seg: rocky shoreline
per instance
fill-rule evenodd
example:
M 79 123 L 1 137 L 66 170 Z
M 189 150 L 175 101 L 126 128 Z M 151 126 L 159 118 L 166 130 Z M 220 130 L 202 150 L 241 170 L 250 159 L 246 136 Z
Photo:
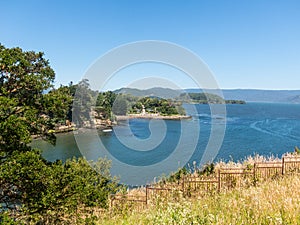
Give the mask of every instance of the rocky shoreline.
M 131 119 L 155 119 L 172 120 L 178 120 L 187 119 L 191 119 L 191 116 L 183 115 L 171 115 L 167 116 L 154 114 L 143 114 L 145 115 L 139 114 L 130 114 L 128 115 L 124 115 L 116 116 L 116 120 L 119 121 Z
M 176 120 L 189 119 L 193 118 L 191 116 L 183 115 L 170 115 L 164 116 L 166 115 L 152 114 L 129 114 L 127 115 L 123 115 L 115 116 L 116 121 L 104 120 L 98 120 L 100 119 L 95 120 L 93 125 L 92 126 L 89 122 L 88 124 L 84 124 L 83 128 L 89 129 L 93 129 L 95 128 L 98 130 L 106 132 L 105 131 L 113 128 L 116 124 L 117 126 L 117 121 L 122 121 L 132 119 L 151 119 L 172 120 Z M 71 122 L 67 122 L 67 125 L 60 125 L 56 126 L 56 128 L 52 130 L 49 130 L 49 133 L 53 133 L 55 134 L 62 133 L 66 133 L 76 131 L 81 129 Z M 40 137 L 40 135 L 32 135 L 32 138 L 36 139 Z

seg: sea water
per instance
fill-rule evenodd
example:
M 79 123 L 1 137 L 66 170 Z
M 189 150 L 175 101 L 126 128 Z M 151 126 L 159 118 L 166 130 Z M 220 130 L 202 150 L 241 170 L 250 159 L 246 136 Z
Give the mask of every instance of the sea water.
M 216 161 L 221 160 L 233 160 L 237 161 L 251 155 L 258 154 L 266 156 L 274 155 L 280 157 L 284 153 L 293 151 L 295 146 L 300 146 L 300 104 L 264 103 L 248 103 L 244 105 L 226 105 L 226 114 L 221 116 L 212 114 L 209 105 L 184 105 L 187 111 L 191 113 L 191 119 L 179 121 L 175 120 L 168 120 L 158 121 L 146 119 L 132 119 L 119 123 L 112 132 L 106 133 L 91 131 L 86 131 L 80 139 L 80 144 L 76 143 L 73 133 L 57 134 L 57 146 L 53 146 L 43 141 L 39 140 L 35 140 L 32 145 L 42 149 L 42 153 L 45 158 L 51 161 L 59 159 L 64 161 L 69 158 L 74 157 L 84 156 L 88 159 L 94 160 L 98 157 L 110 157 L 130 166 L 140 168 L 155 165 L 163 166 L 169 172 L 168 164 L 172 163 L 167 159 L 174 154 L 176 148 L 176 155 L 174 155 L 172 164 L 176 164 L 176 166 L 183 166 L 181 160 L 188 157 L 188 161 L 183 161 L 192 165 L 194 162 L 199 163 L 203 157 L 203 153 L 206 151 L 212 130 L 221 127 L 225 129 L 224 138 L 212 141 L 221 143 L 220 148 L 216 152 L 215 156 L 212 160 Z M 195 107 L 196 111 L 191 112 L 190 107 Z M 183 129 L 185 129 L 186 135 L 182 135 Z M 199 128 L 199 132 L 195 131 Z M 165 170 L 161 167 L 161 171 Z M 196 145 L 193 143 L 197 141 Z

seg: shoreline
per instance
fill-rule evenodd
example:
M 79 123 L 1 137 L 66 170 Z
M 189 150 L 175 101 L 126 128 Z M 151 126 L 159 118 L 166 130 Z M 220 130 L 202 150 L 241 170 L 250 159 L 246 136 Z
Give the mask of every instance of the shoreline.
M 190 119 L 192 118 L 192 116 L 182 115 L 173 115 L 167 116 L 157 115 L 147 114 L 143 115 L 139 114 L 130 114 L 128 115 L 116 116 L 116 120 L 119 121 L 131 119 L 155 119 L 172 120 Z
M 125 115 L 115 116 L 117 122 L 111 122 L 113 123 L 109 125 L 99 124 L 94 124 L 94 126 L 88 126 L 77 128 L 79 127 L 73 126 L 69 126 L 63 125 L 52 130 L 49 130 L 49 134 L 60 134 L 80 131 L 82 129 L 96 129 L 100 131 L 104 131 L 108 129 L 113 129 L 114 126 L 118 125 L 117 121 L 122 121 L 132 119 L 153 119 L 170 120 L 174 120 L 191 119 L 192 117 L 193 116 L 181 115 L 172 115 L 166 116 L 155 114 L 143 114 L 145 115 L 137 114 L 128 114 L 130 115 Z M 32 139 L 37 139 L 41 138 L 41 135 L 31 135 Z

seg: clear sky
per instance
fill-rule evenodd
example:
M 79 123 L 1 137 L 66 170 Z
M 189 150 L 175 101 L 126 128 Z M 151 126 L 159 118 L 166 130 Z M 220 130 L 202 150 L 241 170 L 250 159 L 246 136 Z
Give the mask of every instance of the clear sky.
M 172 42 L 187 48 L 194 52 L 209 66 L 221 88 L 293 89 L 300 89 L 300 1 L 281 0 L 277 1 L 273 0 L 225 0 L 221 1 L 211 0 L 187 0 L 183 1 L 169 0 L 147 0 L 67 1 L 11 0 L 1 2 L 0 25 L 0 42 L 7 47 L 13 47 L 18 46 L 26 50 L 43 51 L 51 64 L 56 73 L 56 84 L 67 84 L 71 81 L 76 83 L 83 77 L 85 72 L 94 61 L 111 49 L 129 42 L 145 40 L 160 40 Z M 111 82 L 109 88 L 114 89 L 128 83 L 123 75 L 116 82 Z M 184 87 L 189 88 L 194 86 L 187 80 L 181 80 L 180 84 Z

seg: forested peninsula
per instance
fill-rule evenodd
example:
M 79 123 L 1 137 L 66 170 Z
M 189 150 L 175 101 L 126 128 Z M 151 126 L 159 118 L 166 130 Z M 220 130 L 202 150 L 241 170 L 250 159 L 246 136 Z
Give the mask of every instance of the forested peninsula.
M 219 95 L 208 93 L 182 93 L 178 98 L 178 100 L 186 103 L 201 104 L 246 104 L 246 102 L 242 100 L 226 100 L 219 96 Z

